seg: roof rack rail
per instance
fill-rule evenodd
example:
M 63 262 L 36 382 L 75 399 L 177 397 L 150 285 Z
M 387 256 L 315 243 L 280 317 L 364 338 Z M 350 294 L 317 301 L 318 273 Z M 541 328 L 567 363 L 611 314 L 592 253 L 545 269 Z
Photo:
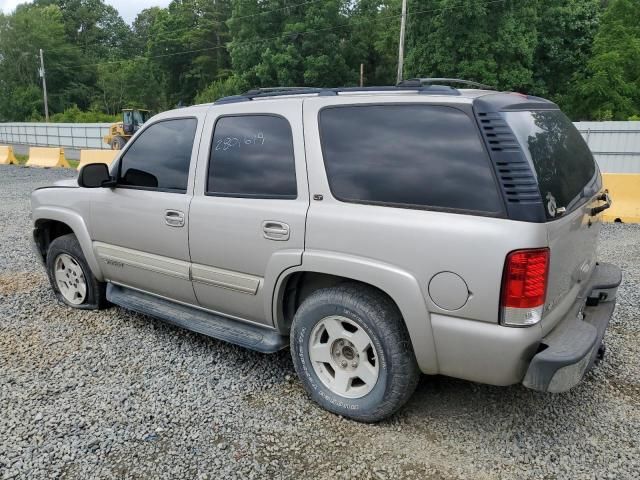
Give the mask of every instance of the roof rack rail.
M 404 90 L 415 90 L 420 94 L 453 95 L 460 95 L 459 91 L 451 86 L 441 85 L 422 84 L 417 82 L 407 83 L 408 81 L 394 86 L 343 87 L 281 87 L 259 88 L 249 90 L 239 95 L 235 95 L 221 98 L 215 101 L 216 104 L 244 102 L 260 98 L 267 98 L 281 96 L 293 95 L 316 94 L 320 96 L 334 96 L 340 93 L 367 92 L 396 92 Z
M 277 87 L 259 88 L 251 89 L 241 95 L 247 96 L 251 96 L 272 93 L 292 92 L 299 93 L 305 93 L 305 91 L 311 90 L 311 93 L 315 93 L 318 89 L 317 87 L 295 86 L 289 87 Z
M 464 85 L 487 90 L 497 90 L 497 88 L 492 86 L 487 85 L 476 82 L 463 79 L 451 78 L 411 78 L 397 83 L 397 87 L 415 87 L 419 86 L 430 85 L 441 82 L 442 83 L 451 83 Z

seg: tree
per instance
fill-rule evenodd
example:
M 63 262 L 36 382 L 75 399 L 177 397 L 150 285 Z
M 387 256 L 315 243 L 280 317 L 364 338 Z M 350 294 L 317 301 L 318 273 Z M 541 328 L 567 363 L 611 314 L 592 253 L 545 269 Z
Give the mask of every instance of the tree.
M 533 83 L 533 60 L 536 43 L 537 0 L 526 2 L 507 0 L 503 2 L 492 2 L 488 0 L 467 0 L 462 3 L 458 0 L 437 0 L 421 1 L 415 0 L 410 3 L 410 11 L 407 42 L 406 76 L 453 77 L 474 80 L 508 90 L 528 90 Z
M 361 0 L 352 5 L 349 15 L 351 31 L 348 41 L 350 48 L 348 55 L 348 65 L 355 65 L 364 64 L 365 80 L 365 85 L 394 85 L 396 80 L 399 30 L 400 26 L 401 0 Z
M 597 31 L 602 8 L 601 0 L 541 0 L 539 8 L 537 31 L 538 36 L 534 59 L 534 91 L 537 95 L 548 96 L 562 103 L 565 96 L 571 89 L 574 76 L 578 73 L 584 71 L 590 56 L 594 37 Z
M 584 75 L 577 77 L 577 84 L 569 102 L 572 111 L 578 118 L 592 118 L 600 120 L 625 120 L 640 111 L 640 24 L 637 19 L 640 8 L 640 0 L 612 0 L 602 17 L 593 45 L 593 56 L 589 61 Z
M 347 65 L 348 48 L 344 27 L 348 25 L 348 17 L 344 14 L 346 1 L 332 0 L 294 7 L 283 7 L 283 2 L 278 0 L 268 0 L 258 3 L 252 0 L 236 0 L 229 24 L 232 40 L 229 46 L 233 69 L 249 86 L 256 87 L 285 85 L 331 86 L 357 83 L 359 65 Z
M 104 0 L 35 0 L 34 4 L 42 6 L 57 5 L 62 13 L 65 29 L 65 34 L 70 42 L 82 49 L 83 53 L 88 57 L 95 59 L 111 58 L 131 54 L 131 30 L 118 13 L 116 9 L 109 5 L 105 4 Z
M 164 73 L 169 91 L 169 98 L 174 103 L 191 103 L 197 91 L 204 88 L 216 79 L 229 76 L 229 59 L 225 46 L 228 39 L 228 31 L 225 21 L 229 16 L 230 8 L 229 0 L 173 0 L 168 8 L 157 13 L 151 26 L 147 48 L 147 56 L 156 57 L 154 61 Z
M 41 47 L 45 53 L 50 108 L 52 112 L 63 110 L 65 106 L 75 103 L 84 108 L 88 107 L 87 87 L 83 82 L 83 73 L 80 69 L 74 70 L 65 67 L 78 64 L 82 61 L 81 51 L 66 40 L 64 33 L 64 25 L 60 8 L 54 5 L 43 7 L 28 5 L 20 5 L 12 16 L 0 16 L 0 118 L 4 120 L 24 120 L 44 111 L 38 71 L 39 65 L 38 52 Z
M 165 94 L 166 89 L 161 75 L 156 65 L 149 61 L 132 59 L 113 63 L 106 63 L 98 66 L 98 73 L 97 88 L 92 106 L 95 110 L 100 110 L 112 115 L 117 114 L 124 108 L 144 108 L 158 112 L 172 108 Z
M 195 99 L 196 103 L 207 103 L 215 101 L 222 97 L 240 94 L 248 88 L 246 84 L 242 78 L 234 75 L 222 80 L 215 81 L 197 95 Z

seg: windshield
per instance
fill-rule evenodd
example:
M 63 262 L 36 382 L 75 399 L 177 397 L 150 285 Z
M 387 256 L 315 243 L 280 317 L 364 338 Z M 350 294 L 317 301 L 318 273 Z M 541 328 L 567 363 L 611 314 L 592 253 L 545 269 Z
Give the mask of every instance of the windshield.
M 591 186 L 599 178 L 598 169 L 592 154 L 579 132 L 568 118 L 559 110 L 551 111 L 531 111 L 503 112 L 504 117 L 517 137 L 529 161 L 533 164 L 548 218 L 555 218 L 557 208 L 564 207 L 568 211 L 581 204 L 581 200 L 595 193 L 595 188 L 585 189 L 586 186 Z

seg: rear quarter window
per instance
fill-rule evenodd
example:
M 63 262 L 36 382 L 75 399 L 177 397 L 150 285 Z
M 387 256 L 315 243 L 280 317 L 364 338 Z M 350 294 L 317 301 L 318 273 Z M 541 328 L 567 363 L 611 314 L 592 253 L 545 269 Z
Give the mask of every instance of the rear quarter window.
M 555 218 L 557 208 L 563 207 L 570 211 L 593 193 L 593 189 L 584 189 L 596 180 L 598 171 L 596 163 L 586 143 L 571 121 L 560 110 L 550 111 L 530 111 L 504 112 L 503 115 L 515 134 L 525 154 L 535 170 L 540 191 L 544 203 L 547 219 Z
M 502 212 L 503 207 L 489 161 L 474 123 L 464 112 L 453 107 L 421 105 L 366 105 L 330 107 L 321 110 L 319 118 L 321 142 L 328 179 L 332 193 L 339 200 L 350 202 L 379 204 L 393 206 L 468 211 L 495 214 Z

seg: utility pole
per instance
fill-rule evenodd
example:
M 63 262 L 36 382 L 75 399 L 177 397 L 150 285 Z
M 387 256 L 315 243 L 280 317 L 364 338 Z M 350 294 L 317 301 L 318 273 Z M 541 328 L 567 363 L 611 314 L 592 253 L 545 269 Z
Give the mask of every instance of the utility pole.
M 48 103 L 47 95 L 46 78 L 43 57 L 43 50 L 41 49 L 39 50 L 40 56 L 40 68 L 39 73 L 42 80 L 43 89 L 44 95 L 44 106 L 46 122 L 49 122 L 49 118 Z
M 364 81 L 364 65 L 362 62 L 360 65 L 360 87 L 363 87 Z
M 404 50 L 405 40 L 406 21 L 407 13 L 407 0 L 402 0 L 402 10 L 400 31 L 399 48 L 398 62 L 397 81 L 399 84 L 403 79 Z

